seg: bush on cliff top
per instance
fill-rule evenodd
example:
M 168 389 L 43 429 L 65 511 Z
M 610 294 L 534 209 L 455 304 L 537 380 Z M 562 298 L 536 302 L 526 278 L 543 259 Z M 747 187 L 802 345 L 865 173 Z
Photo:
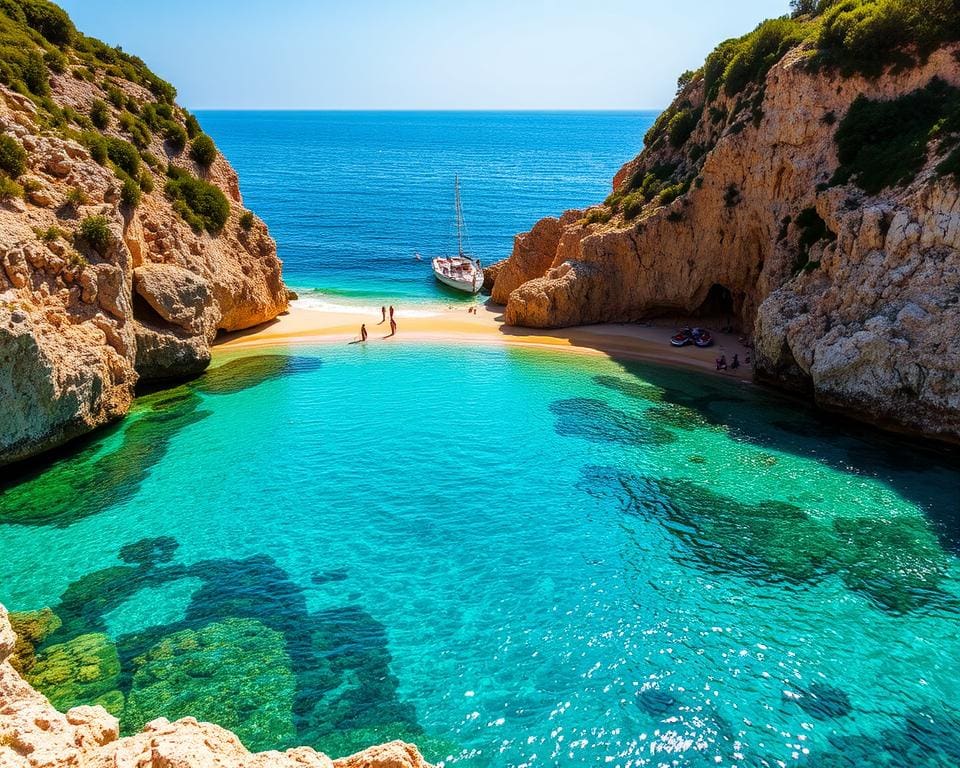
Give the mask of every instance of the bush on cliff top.
M 174 209 L 197 231 L 204 230 L 216 235 L 223 228 L 229 216 L 230 206 L 223 192 L 217 187 L 193 176 L 185 170 L 171 166 L 168 171 L 169 177 L 165 188 L 167 194 L 173 202 Z

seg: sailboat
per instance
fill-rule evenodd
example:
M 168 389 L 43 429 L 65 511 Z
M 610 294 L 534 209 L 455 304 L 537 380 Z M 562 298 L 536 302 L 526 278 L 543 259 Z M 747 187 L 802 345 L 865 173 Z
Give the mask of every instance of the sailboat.
M 433 271 L 437 280 L 451 288 L 472 294 L 478 293 L 483 285 L 483 271 L 479 260 L 475 259 L 464 252 L 463 245 L 464 224 L 460 193 L 459 179 L 458 175 L 455 179 L 455 200 L 458 247 L 458 252 L 456 256 L 434 258 L 432 262 Z

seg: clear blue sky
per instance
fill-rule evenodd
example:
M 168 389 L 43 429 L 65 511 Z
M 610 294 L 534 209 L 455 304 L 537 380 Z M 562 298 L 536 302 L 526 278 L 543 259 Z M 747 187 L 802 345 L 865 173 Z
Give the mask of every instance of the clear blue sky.
M 166 0 L 157 3 L 144 0 L 61 0 L 81 30 L 138 55 L 178 88 L 181 103 L 190 108 L 285 109 L 614 109 L 661 108 L 670 102 L 679 72 L 698 66 L 718 41 L 750 31 L 760 20 L 787 12 L 788 0 L 413 0 Z

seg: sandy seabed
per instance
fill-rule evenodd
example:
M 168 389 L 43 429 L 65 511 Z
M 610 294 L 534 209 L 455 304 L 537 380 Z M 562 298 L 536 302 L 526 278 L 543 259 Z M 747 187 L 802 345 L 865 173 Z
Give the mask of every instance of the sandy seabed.
M 669 365 L 689 367 L 733 378 L 750 380 L 752 367 L 746 363 L 737 370 L 717 371 L 715 361 L 721 355 L 725 355 L 729 363 L 737 353 L 741 361 L 748 359 L 749 352 L 736 335 L 713 332 L 715 341 L 714 347 L 702 349 L 691 346 L 676 349 L 668 343 L 678 326 L 664 321 L 641 324 L 606 324 L 556 330 L 538 330 L 506 326 L 503 321 L 503 307 L 492 305 L 478 305 L 475 315 L 465 308 L 433 307 L 426 311 L 420 305 L 409 315 L 401 306 L 396 312 L 397 334 L 390 337 L 389 321 L 381 322 L 381 313 L 347 312 L 302 307 L 293 302 L 289 311 L 275 320 L 254 328 L 224 335 L 218 341 L 215 351 L 226 352 L 243 349 L 280 346 L 294 344 L 359 343 L 361 323 L 366 323 L 369 345 L 408 341 L 510 344 L 561 349 L 582 353 L 602 354 L 611 357 L 642 359 Z

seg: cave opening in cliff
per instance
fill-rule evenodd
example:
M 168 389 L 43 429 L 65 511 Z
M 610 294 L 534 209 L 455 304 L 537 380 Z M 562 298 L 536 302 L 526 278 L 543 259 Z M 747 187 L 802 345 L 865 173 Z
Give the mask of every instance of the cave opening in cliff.
M 704 300 L 694 313 L 694 317 L 708 319 L 716 323 L 719 328 L 724 329 L 739 330 L 740 320 L 738 307 L 733 294 L 728 288 L 719 284 L 713 284 Z

